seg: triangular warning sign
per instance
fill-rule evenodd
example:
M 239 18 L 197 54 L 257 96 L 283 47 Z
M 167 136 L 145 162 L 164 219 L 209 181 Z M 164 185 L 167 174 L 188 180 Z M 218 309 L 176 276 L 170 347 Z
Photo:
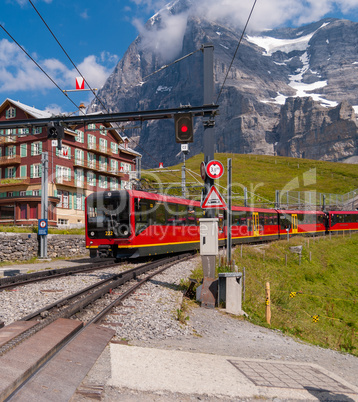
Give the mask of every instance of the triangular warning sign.
M 84 85 L 85 83 L 83 78 L 81 77 L 76 77 L 76 90 L 81 90 L 85 89 Z
M 204 208 L 226 208 L 226 204 L 223 198 L 215 186 L 212 186 L 206 197 L 203 202 L 201 207 Z

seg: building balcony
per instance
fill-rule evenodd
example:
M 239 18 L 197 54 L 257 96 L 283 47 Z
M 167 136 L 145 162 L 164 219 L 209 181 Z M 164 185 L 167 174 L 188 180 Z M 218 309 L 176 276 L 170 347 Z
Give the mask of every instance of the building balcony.
M 95 144 L 88 144 L 88 150 L 90 150 L 94 152 L 102 154 L 107 155 L 110 153 L 108 147 L 103 146 Z
M 9 143 L 15 143 L 17 139 L 17 137 L 15 136 L 8 135 L 6 136 L 0 136 L 0 144 Z
M 29 185 L 30 183 L 30 179 L 29 177 L 25 177 L 23 178 L 10 178 L 0 179 L 0 188 L 7 187 L 11 187 L 23 185 Z
M 21 158 L 19 155 L 16 155 L 12 156 L 4 156 L 0 157 L 0 166 L 10 165 L 14 165 L 22 163 L 21 162 Z
M 69 181 L 68 179 L 61 177 L 59 177 L 55 179 L 56 184 L 60 184 L 65 186 L 74 187 L 78 187 L 77 184 L 74 179 L 70 179 Z

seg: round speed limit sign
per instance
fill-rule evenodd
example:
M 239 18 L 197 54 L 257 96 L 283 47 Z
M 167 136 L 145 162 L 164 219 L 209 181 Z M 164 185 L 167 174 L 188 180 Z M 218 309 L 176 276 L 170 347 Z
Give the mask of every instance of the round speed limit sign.
M 39 223 L 39 225 L 41 228 L 45 228 L 47 226 L 47 222 L 45 220 L 41 220 Z
M 220 178 L 223 174 L 224 172 L 224 168 L 221 162 L 214 160 L 208 163 L 206 167 L 206 172 L 208 176 L 212 179 L 216 179 Z

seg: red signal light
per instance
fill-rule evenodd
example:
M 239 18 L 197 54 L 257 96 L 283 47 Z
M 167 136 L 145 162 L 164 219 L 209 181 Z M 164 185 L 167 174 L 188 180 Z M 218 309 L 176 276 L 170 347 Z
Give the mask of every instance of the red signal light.
M 188 131 L 188 127 L 184 125 L 181 127 L 181 131 L 184 133 L 186 133 Z

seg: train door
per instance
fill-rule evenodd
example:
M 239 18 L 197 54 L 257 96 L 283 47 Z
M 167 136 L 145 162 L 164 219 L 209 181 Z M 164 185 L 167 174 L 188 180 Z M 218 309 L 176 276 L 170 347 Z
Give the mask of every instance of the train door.
M 259 214 L 258 212 L 254 212 L 253 215 L 253 235 L 255 236 L 259 236 Z
M 291 222 L 292 226 L 292 233 L 295 234 L 293 233 L 298 233 L 297 215 L 298 214 L 292 214 L 292 218 Z

